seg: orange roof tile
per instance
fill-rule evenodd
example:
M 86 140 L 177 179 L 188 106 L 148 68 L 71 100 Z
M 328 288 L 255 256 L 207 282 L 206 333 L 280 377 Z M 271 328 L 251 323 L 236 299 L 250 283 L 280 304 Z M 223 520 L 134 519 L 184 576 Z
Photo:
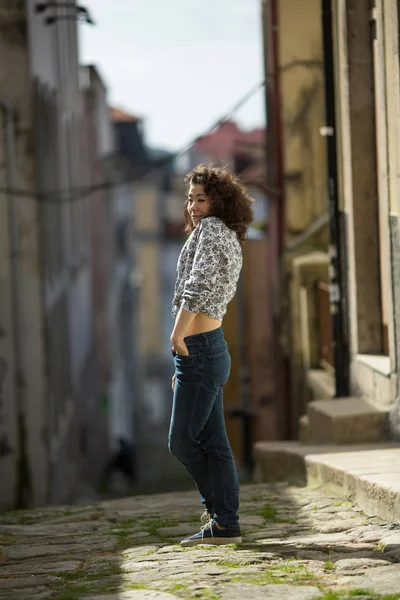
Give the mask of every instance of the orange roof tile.
M 224 122 L 216 129 L 211 133 L 201 138 L 195 142 L 194 146 L 199 150 L 207 153 L 215 159 L 227 159 L 240 145 L 245 146 L 247 145 L 251 147 L 257 146 L 263 146 L 265 142 L 265 129 L 261 128 L 254 129 L 250 131 L 245 132 L 241 130 L 236 122 L 232 120 L 229 120 Z
M 124 111 L 120 109 L 112 107 L 109 108 L 110 112 L 110 117 L 112 121 L 119 122 L 136 122 L 140 119 L 139 118 Z

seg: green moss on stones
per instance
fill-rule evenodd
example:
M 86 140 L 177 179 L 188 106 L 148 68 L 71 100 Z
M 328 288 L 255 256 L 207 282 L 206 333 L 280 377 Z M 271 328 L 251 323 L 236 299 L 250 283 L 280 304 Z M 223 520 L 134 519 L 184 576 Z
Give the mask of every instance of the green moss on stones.
M 400 593 L 390 594 L 381 594 L 365 589 L 352 589 L 354 590 L 342 591 L 332 591 L 328 592 L 322 597 L 318 600 L 350 600 L 354 598 L 362 598 L 366 600 L 400 600 Z
M 200 599 L 211 600 L 218 600 L 221 598 L 220 594 L 217 593 L 209 589 L 203 589 L 205 590 L 201 590 L 201 594 Z
M 310 580 L 315 580 L 315 575 L 308 571 L 304 564 L 293 564 L 287 561 L 286 563 L 272 566 L 271 568 L 260 571 L 257 573 L 250 572 L 245 575 L 233 576 L 231 580 L 233 582 L 244 582 L 258 585 L 291 583 L 302 582 L 306 582 Z
M 252 565 L 252 563 L 248 562 L 242 562 L 231 560 L 215 560 L 217 561 L 212 561 L 212 564 L 217 566 L 223 568 L 231 569 L 248 567 Z
M 265 504 L 265 506 L 260 510 L 255 513 L 261 516 L 268 521 L 276 521 L 278 513 L 277 509 L 273 506 L 269 504 Z
M 256 515 L 262 516 L 265 520 L 269 522 L 289 524 L 295 524 L 297 520 L 293 519 L 287 519 L 279 517 L 279 512 L 277 508 L 267 503 L 263 508 L 255 512 Z
M 157 530 L 161 528 L 176 527 L 177 523 L 173 521 L 167 520 L 155 519 L 151 519 L 153 520 L 141 521 L 141 529 L 153 535 L 157 535 Z

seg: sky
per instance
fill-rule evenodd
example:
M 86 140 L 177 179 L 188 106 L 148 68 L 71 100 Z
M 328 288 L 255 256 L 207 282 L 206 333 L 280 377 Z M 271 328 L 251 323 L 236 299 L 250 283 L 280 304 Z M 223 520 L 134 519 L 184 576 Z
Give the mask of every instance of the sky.
M 261 0 L 84 0 L 84 6 L 89 10 L 95 25 L 79 24 L 81 64 L 95 64 L 108 87 L 109 103 L 143 119 L 146 141 L 151 146 L 177 151 L 204 132 L 221 117 L 226 115 L 237 102 L 263 79 L 262 35 L 260 10 Z M 234 116 L 244 130 L 265 125 L 263 88 Z

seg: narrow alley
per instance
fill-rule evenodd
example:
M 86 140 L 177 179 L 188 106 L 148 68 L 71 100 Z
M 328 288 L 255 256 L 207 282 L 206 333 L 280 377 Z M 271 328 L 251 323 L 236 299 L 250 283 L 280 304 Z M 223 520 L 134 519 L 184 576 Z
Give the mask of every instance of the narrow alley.
M 400 0 L 84 0 L 7 0 L 0 3 L 0 600 L 400 600 Z M 218 544 L 180 545 L 189 536 L 202 543 L 207 535 Z M 190 474 L 206 499 L 205 515 Z

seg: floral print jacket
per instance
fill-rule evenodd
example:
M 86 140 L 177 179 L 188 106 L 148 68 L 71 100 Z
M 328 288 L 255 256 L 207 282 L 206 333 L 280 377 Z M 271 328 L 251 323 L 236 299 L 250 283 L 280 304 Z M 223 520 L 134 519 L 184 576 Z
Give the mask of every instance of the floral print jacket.
M 215 319 L 221 320 L 227 311 L 227 305 L 234 296 L 243 262 L 241 246 L 235 231 L 229 229 L 221 219 L 217 217 L 212 216 L 203 218 L 191 234 L 182 249 L 178 262 L 172 313 L 175 318 L 180 308 L 195 313 L 202 312 Z

